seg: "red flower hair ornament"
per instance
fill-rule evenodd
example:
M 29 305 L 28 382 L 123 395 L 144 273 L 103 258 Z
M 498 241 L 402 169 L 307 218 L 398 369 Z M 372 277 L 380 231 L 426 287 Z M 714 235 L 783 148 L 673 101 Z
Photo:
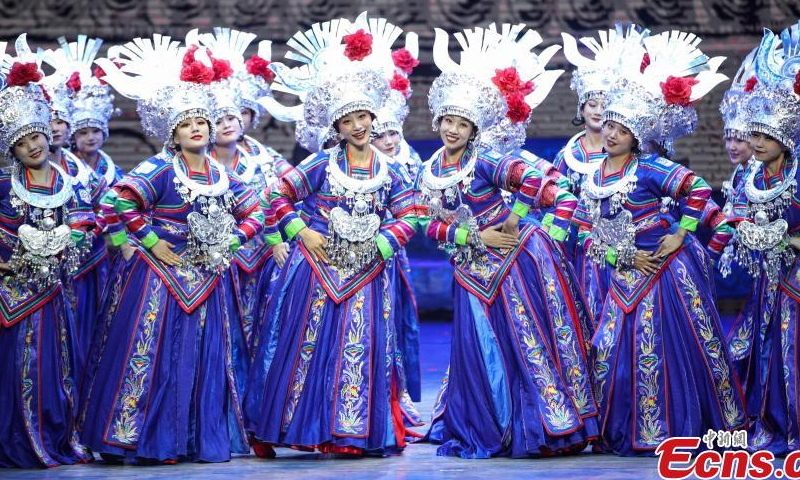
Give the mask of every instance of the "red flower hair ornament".
M 80 78 L 80 75 L 77 71 L 72 73 L 72 74 L 66 83 L 67 88 L 74 94 L 78 93 L 81 90 L 82 86 Z
M 756 77 L 754 76 L 750 78 L 746 81 L 746 83 L 744 89 L 745 92 L 752 92 L 758 82 Z
M 396 72 L 390 82 L 390 88 L 391 88 L 400 92 L 407 97 L 409 96 L 410 81 L 404 76 Z
M 394 65 L 405 73 L 410 75 L 415 67 L 419 65 L 419 61 L 405 48 L 401 48 L 391 53 Z
M 253 55 L 251 58 L 245 61 L 246 68 L 249 74 L 260 77 L 269 83 L 275 78 L 275 74 L 269 67 L 271 62 L 257 55 Z
M 215 73 L 214 69 L 195 59 L 195 53 L 198 49 L 198 47 L 193 45 L 186 52 L 182 61 L 182 66 L 180 74 L 180 80 L 183 81 L 208 85 L 215 79 Z
M 25 63 L 16 62 L 12 66 L 7 77 L 7 85 L 11 87 L 15 86 L 24 87 L 31 83 L 39 82 L 43 77 L 43 75 L 35 62 Z
M 524 122 L 530 114 L 531 110 L 530 106 L 525 101 L 525 97 L 534 91 L 534 83 L 530 81 L 523 82 L 519 75 L 518 71 L 513 67 L 509 67 L 504 69 L 497 69 L 492 81 L 498 88 L 505 99 L 508 107 L 506 116 L 514 123 Z
M 690 77 L 679 77 L 669 76 L 666 81 L 660 84 L 663 96 L 667 104 L 675 104 L 683 106 L 691 106 L 691 88 L 699 82 L 695 79 Z
M 346 57 L 352 61 L 360 61 L 362 60 L 372 53 L 372 46 L 373 38 L 371 34 L 367 33 L 362 29 L 360 29 L 353 34 L 345 35 L 343 38 L 345 45 L 345 49 L 344 53 Z

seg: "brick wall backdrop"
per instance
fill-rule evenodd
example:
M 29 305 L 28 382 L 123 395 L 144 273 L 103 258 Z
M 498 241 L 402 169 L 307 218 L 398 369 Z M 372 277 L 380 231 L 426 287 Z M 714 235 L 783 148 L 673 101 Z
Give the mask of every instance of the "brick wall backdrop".
M 1 0 L 0 5 L 0 39 L 11 42 L 20 32 L 28 32 L 30 46 L 53 47 L 57 37 L 63 35 L 72 41 L 79 32 L 105 39 L 103 54 L 109 45 L 156 32 L 181 38 L 193 27 L 209 30 L 214 26 L 227 26 L 257 33 L 260 39 L 273 39 L 273 59 L 282 59 L 285 51 L 282 43 L 297 30 L 308 28 L 312 23 L 342 16 L 352 18 L 367 8 L 371 15 L 380 15 L 420 35 L 421 64 L 412 78 L 415 94 L 411 102 L 411 114 L 405 126 L 406 135 L 412 139 L 434 139 L 425 95 L 435 73 L 430 54 L 434 26 L 452 31 L 493 22 L 523 22 L 542 33 L 546 45 L 560 42 L 560 31 L 568 31 L 577 37 L 595 34 L 597 29 L 610 27 L 615 22 L 632 21 L 646 26 L 656 33 L 672 28 L 688 29 L 703 38 L 701 49 L 710 56 L 724 55 L 729 58 L 723 65 L 724 72 L 732 76 L 746 53 L 759 42 L 763 26 L 777 31 L 800 19 L 800 2 L 794 0 L 389 0 L 21 0 Z M 703 100 L 698 109 L 700 124 L 694 135 L 676 144 L 677 159 L 689 159 L 691 166 L 715 186 L 719 186 L 730 170 L 721 140 L 721 123 L 717 110 L 724 88 L 718 88 Z M 133 102 L 120 98 L 118 104 L 125 113 L 111 121 L 111 136 L 105 148 L 126 170 L 152 154 L 158 146 L 142 136 Z M 568 137 L 576 131 L 570 122 L 577 100 L 568 87 L 570 74 L 564 74 L 545 102 L 537 108 L 529 133 L 530 137 Z M 289 156 L 294 146 L 293 126 L 267 118 L 262 121 L 260 138 Z M 551 64 L 569 70 L 562 55 L 557 55 Z

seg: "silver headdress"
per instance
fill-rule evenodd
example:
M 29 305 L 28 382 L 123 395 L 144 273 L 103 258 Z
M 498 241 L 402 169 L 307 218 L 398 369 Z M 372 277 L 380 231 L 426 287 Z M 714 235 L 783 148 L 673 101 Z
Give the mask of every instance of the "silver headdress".
M 750 134 L 747 127 L 748 119 L 746 108 L 747 101 L 754 88 L 757 81 L 755 77 L 755 62 L 758 48 L 755 48 L 747 55 L 733 79 L 730 87 L 725 93 L 720 105 L 720 112 L 724 122 L 724 136 L 736 138 L 744 141 L 749 140 Z
M 755 72 L 757 83 L 747 104 L 748 131 L 764 133 L 774 138 L 791 150 L 796 159 L 800 153 L 800 22 L 781 32 L 780 38 L 771 31 L 766 29 L 756 57 Z
M 499 153 L 511 153 L 523 146 L 527 137 L 526 132 L 526 122 L 516 123 L 505 117 L 500 122 L 482 133 L 478 141 L 478 147 L 492 150 Z
M 5 53 L 5 43 L 2 44 L 2 76 L 6 79 L 3 83 L 5 87 L 0 93 L 0 148 L 5 154 L 6 158 L 10 163 L 14 158 L 11 149 L 20 138 L 35 132 L 44 133 L 50 142 L 52 135 L 50 125 L 50 109 L 44 93 L 41 86 L 36 83 L 43 76 L 39 67 L 39 63 L 27 44 L 26 34 L 22 34 L 17 38 L 15 45 L 17 56 L 13 57 Z
M 402 126 L 409 112 L 407 100 L 403 94 L 396 90 L 391 90 L 389 96 L 385 101 L 382 107 L 377 113 L 373 125 L 372 132 L 378 135 L 390 131 L 397 131 L 402 137 L 403 133 Z
M 225 115 L 234 115 L 242 122 L 241 108 L 249 108 L 254 112 L 253 121 L 253 126 L 255 126 L 263 108 L 257 103 L 258 99 L 264 96 L 271 96 L 271 92 L 267 83 L 263 77 L 251 74 L 248 70 L 248 63 L 245 59 L 245 51 L 255 38 L 255 34 L 215 26 L 213 34 L 209 33 L 198 35 L 199 42 L 209 50 L 214 59 L 228 62 L 231 69 L 231 74 L 229 78 L 217 80 L 212 85 L 212 92 L 215 98 L 215 108 L 214 117 L 218 119 Z M 270 56 L 271 42 L 263 40 L 259 45 L 259 58 L 265 53 L 267 64 Z
M 101 39 L 94 38 L 90 39 L 85 35 L 79 35 L 76 42 L 68 43 L 63 36 L 58 39 L 61 49 L 40 51 L 43 61 L 55 69 L 55 73 L 46 78 L 45 83 L 53 85 L 53 110 L 60 115 L 60 110 L 65 106 L 69 109 L 68 118 L 58 117 L 70 124 L 70 134 L 87 127 L 99 128 L 108 138 L 108 123 L 111 117 L 118 112 L 114 107 L 114 97 L 109 86 L 102 83 L 92 72 L 93 63 L 103 43 Z
M 557 44 L 547 48 L 538 55 L 531 51 L 543 41 L 537 31 L 527 30 L 524 24 L 502 24 L 500 32 L 493 23 L 488 29 L 479 27 L 456 33 L 455 37 L 462 49 L 460 63 L 456 63 L 450 58 L 448 50 L 449 35 L 437 28 L 433 50 L 434 63 L 442 72 L 434 81 L 429 93 L 429 107 L 434 117 L 433 125 L 435 130 L 441 117 L 449 114 L 461 116 L 471 121 L 477 128 L 479 135 L 497 125 L 506 117 L 518 124 L 529 120 L 531 110 L 542 102 L 563 70 L 545 70 L 545 65 L 560 48 Z
M 708 58 L 697 47 L 701 40 L 694 34 L 677 31 L 670 31 L 643 39 L 645 48 L 651 63 L 642 70 L 641 56 L 631 56 L 628 62 L 622 64 L 614 84 L 606 96 L 606 104 L 603 119 L 617 122 L 627 127 L 638 141 L 642 151 L 651 152 L 658 145 L 671 154 L 674 140 L 690 133 L 696 128 L 697 116 L 693 104 L 728 77 L 716 71 L 725 57 Z
M 408 77 L 418 63 L 418 39 L 415 33 L 411 32 L 406 34 L 405 45 L 402 49 L 392 53 L 392 58 L 396 67 L 392 73 L 391 77 L 387 78 L 391 88 L 390 95 L 386 99 L 382 108 L 377 112 L 372 129 L 373 133 L 380 134 L 390 131 L 396 131 L 403 137 L 403 124 L 409 113 L 408 101 L 412 93 Z M 391 47 L 392 39 L 386 39 L 387 44 Z M 400 32 L 393 32 L 394 41 Z M 398 55 L 398 60 L 395 60 L 395 55 Z
M 577 93 L 579 99 L 577 107 L 576 117 L 580 119 L 582 106 L 591 99 L 603 98 L 614 82 L 621 62 L 629 61 L 632 54 L 634 58 L 641 58 L 642 49 L 641 44 L 644 38 L 649 35 L 649 30 L 640 30 L 635 24 L 629 24 L 625 30 L 621 24 L 616 24 L 615 29 L 603 30 L 599 31 L 599 40 L 592 37 L 584 37 L 579 40 L 595 55 L 593 59 L 585 57 L 579 52 L 577 43 L 574 37 L 567 33 L 562 33 L 564 48 L 564 55 L 569 62 L 576 67 L 572 75 L 570 88 Z
M 180 122 L 193 117 L 204 117 L 210 124 L 210 138 L 214 139 L 213 100 L 209 85 L 214 76 L 210 60 L 204 49 L 198 49 L 187 56 L 188 50 L 166 36 L 156 34 L 151 38 L 137 38 L 123 45 L 109 49 L 109 58 L 101 58 L 95 61 L 105 72 L 103 79 L 123 96 L 137 100 L 137 110 L 145 133 L 158 138 L 167 146 L 172 140 L 172 133 Z M 116 59 L 122 66 L 118 67 L 110 58 Z
M 234 30 L 229 28 L 215 27 L 213 34 L 203 34 L 199 37 L 201 43 L 212 51 L 215 57 L 227 60 L 233 70 L 233 76 L 228 81 L 238 93 L 241 107 L 253 110 L 252 128 L 257 127 L 258 121 L 264 110 L 258 100 L 264 97 L 272 97 L 270 83 L 274 77 L 274 73 L 267 68 L 271 61 L 271 41 L 263 40 L 258 43 L 258 52 L 249 59 L 245 59 L 245 53 L 250 44 L 256 39 L 256 34 Z
M 301 62 L 302 66 L 290 68 L 281 63 L 274 63 L 269 66 L 278 74 L 272 89 L 296 94 L 303 103 L 295 107 L 285 107 L 272 98 L 261 98 L 260 103 L 276 118 L 283 121 L 297 121 L 304 117 L 306 132 L 298 130 L 296 134 L 297 140 L 310 151 L 335 135 L 334 122 L 343 116 L 358 110 L 367 110 L 376 116 L 390 93 L 389 81 L 396 69 L 391 56 L 391 47 L 403 30 L 381 18 L 368 18 L 365 11 L 353 23 L 344 18 L 313 25 L 308 31 L 296 33 L 287 43 L 291 50 L 286 54 L 287 58 Z

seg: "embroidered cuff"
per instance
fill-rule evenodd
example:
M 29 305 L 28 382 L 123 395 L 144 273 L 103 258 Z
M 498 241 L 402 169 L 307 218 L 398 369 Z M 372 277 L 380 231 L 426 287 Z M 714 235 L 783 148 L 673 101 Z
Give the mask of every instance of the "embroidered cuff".
M 567 230 L 562 228 L 557 225 L 551 225 L 548 231 L 549 235 L 555 240 L 560 242 L 566 239 L 568 234 Z
M 229 245 L 231 252 L 235 252 L 237 250 L 241 247 L 241 244 L 239 239 L 237 235 L 232 234 L 229 239 Z
M 293 239 L 302 229 L 308 227 L 303 220 L 299 218 L 295 218 L 289 222 L 285 228 L 286 235 L 289 239 Z
M 607 251 L 606 252 L 605 258 L 608 263 L 613 266 L 616 266 L 617 260 L 617 255 L 615 249 L 612 247 L 608 247 Z
M 555 217 L 553 213 L 547 213 L 543 218 L 541 222 L 542 226 L 546 226 L 548 227 L 552 225 L 555 219 Z
M 512 212 L 524 219 L 528 214 L 530 210 L 529 206 L 518 200 L 516 200 L 512 208 Z
M 389 242 L 383 235 L 379 234 L 376 238 L 375 241 L 383 259 L 386 260 L 390 258 L 394 255 L 394 251 L 392 247 Z
M 456 229 L 455 240 L 455 244 L 463 246 L 467 245 L 467 242 L 469 233 L 468 229 L 460 227 Z
M 268 245 L 271 246 L 277 245 L 278 243 L 282 243 L 282 237 L 280 233 L 278 232 L 273 232 L 266 235 L 266 240 Z
M 695 232 L 697 228 L 699 223 L 699 219 L 687 216 L 688 215 L 683 215 L 680 222 L 679 227 L 691 232 Z
M 151 231 L 144 237 L 141 240 L 142 245 L 149 250 L 159 241 L 159 237 L 157 236 L 155 232 Z
M 127 242 L 128 241 L 127 237 L 127 233 L 124 231 L 120 231 L 110 234 L 111 242 L 113 246 L 118 247 Z

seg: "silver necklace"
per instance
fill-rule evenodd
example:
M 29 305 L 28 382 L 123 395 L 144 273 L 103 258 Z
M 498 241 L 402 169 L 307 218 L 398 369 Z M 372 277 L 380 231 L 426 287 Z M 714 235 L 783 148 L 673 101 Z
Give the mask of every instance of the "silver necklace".
M 11 178 L 12 188 L 15 196 L 24 203 L 40 209 L 54 209 L 60 207 L 68 202 L 73 197 L 73 178 L 68 175 L 59 166 L 52 162 L 50 162 L 51 167 L 62 177 L 63 183 L 60 189 L 56 193 L 49 195 L 31 192 L 25 188 L 20 178 L 23 170 L 19 164 L 15 164 Z
M 388 164 L 390 160 L 371 146 L 370 147 L 379 165 L 378 172 L 372 179 L 357 179 L 349 176 L 341 170 L 338 164 L 339 156 L 343 153 L 341 147 L 337 145 L 330 150 L 328 164 L 326 169 L 328 181 L 332 194 L 338 197 L 337 203 L 344 201 L 351 211 L 346 210 L 338 204 L 330 210 L 328 232 L 325 249 L 331 261 L 337 268 L 342 278 L 348 278 L 360 271 L 375 258 L 378 252 L 376 240 L 380 227 L 381 219 L 377 212 L 382 209 L 391 188 L 391 181 Z
M 204 185 L 191 179 L 181 168 L 181 153 L 179 152 L 172 157 L 172 165 L 175 173 L 174 182 L 178 191 L 181 196 L 188 196 L 188 203 L 191 203 L 200 196 L 211 197 L 217 197 L 226 193 L 229 189 L 229 178 L 224 167 L 208 155 L 205 157 L 209 163 L 209 167 L 218 171 L 219 175 L 219 179 L 214 183 L 210 185 Z M 209 171 L 209 177 L 211 177 L 211 171 Z
M 239 162 L 244 163 L 245 167 L 245 171 L 239 175 L 242 180 L 248 185 L 252 183 L 254 179 L 258 166 L 251 156 L 249 155 L 245 149 L 238 145 L 237 146 L 237 151 L 239 155 Z
M 749 202 L 759 204 L 764 204 L 778 200 L 777 202 L 781 206 L 788 206 L 788 202 L 790 202 L 797 185 L 796 181 L 797 167 L 798 162 L 794 160 L 788 177 L 777 186 L 772 188 L 764 189 L 760 189 L 754 185 L 754 181 L 757 173 L 762 167 L 765 168 L 762 162 L 757 162 L 751 170 L 745 182 L 745 192 Z
M 432 158 L 423 164 L 422 183 L 423 188 L 432 191 L 445 191 L 459 184 L 463 184 L 464 188 L 469 188 L 474 176 L 474 172 L 477 162 L 477 149 L 473 149 L 466 165 L 460 170 L 451 175 L 444 177 L 440 177 L 434 174 L 432 170 L 436 160 L 442 157 L 443 153 L 445 147 L 442 147 L 434 154 Z
M 575 143 L 586 134 L 585 130 L 570 138 L 564 148 L 564 152 L 563 154 L 565 162 L 570 170 L 571 170 L 585 176 L 591 176 L 602 165 L 602 161 L 593 163 L 587 162 L 583 162 L 574 157 L 572 151 Z
M 113 184 L 116 179 L 116 168 L 115 164 L 109 155 L 99 149 L 100 156 L 105 160 L 106 165 L 106 169 L 103 175 L 106 183 L 109 187 Z
M 586 177 L 581 190 L 581 196 L 591 208 L 594 214 L 599 215 L 599 207 L 601 200 L 609 198 L 611 202 L 609 214 L 613 215 L 618 211 L 622 209 L 627 200 L 627 196 L 635 190 L 638 179 L 636 173 L 638 166 L 638 159 L 634 157 L 628 167 L 629 173 L 623 175 L 620 180 L 610 185 L 604 186 L 596 185 L 595 178 L 598 174 L 602 175 L 602 170 L 598 169 L 594 174 Z
M 389 172 L 388 162 L 381 153 L 377 151 L 374 147 L 370 146 L 379 164 L 379 169 L 376 175 L 369 179 L 362 180 L 351 177 L 342 171 L 338 164 L 338 159 L 341 148 L 337 145 L 331 150 L 327 166 L 327 170 L 331 184 L 334 190 L 343 189 L 352 194 L 364 194 L 376 192 L 391 183 Z
M 249 143 L 257 151 L 255 155 L 250 155 L 251 158 L 261 171 L 264 180 L 267 185 L 272 185 L 277 178 L 275 157 L 270 153 L 268 148 L 252 137 L 245 135 L 244 138 L 245 142 Z
M 90 186 L 92 175 L 92 169 L 86 165 L 84 161 L 68 150 L 63 150 L 64 156 L 75 164 L 77 171 L 75 177 L 81 184 L 85 188 L 90 188 Z

